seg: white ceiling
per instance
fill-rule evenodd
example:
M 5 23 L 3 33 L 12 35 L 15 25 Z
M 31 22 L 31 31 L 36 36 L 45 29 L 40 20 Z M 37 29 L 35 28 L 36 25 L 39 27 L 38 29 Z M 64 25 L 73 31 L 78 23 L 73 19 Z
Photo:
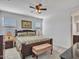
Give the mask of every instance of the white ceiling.
M 0 0 L 0 10 L 2 10 L 16 13 L 21 14 L 35 16 L 33 17 L 45 18 L 53 15 L 56 14 L 61 11 L 66 10 L 70 10 L 75 7 L 79 6 L 79 0 L 9 0 L 11 1 L 5 0 Z M 42 5 L 47 8 L 47 11 L 42 11 L 42 14 L 36 14 L 35 12 L 31 12 L 35 10 L 32 9 L 28 7 L 31 5 L 35 5 L 36 1 L 37 3 L 39 1 L 44 4 Z

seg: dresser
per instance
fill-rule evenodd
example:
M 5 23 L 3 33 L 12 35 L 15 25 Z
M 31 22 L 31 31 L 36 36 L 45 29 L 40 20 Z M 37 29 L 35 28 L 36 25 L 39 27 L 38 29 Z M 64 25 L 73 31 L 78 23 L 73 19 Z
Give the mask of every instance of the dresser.
M 79 42 L 79 35 L 73 35 L 73 44 L 76 44 L 74 43 Z
M 0 35 L 0 59 L 3 59 L 3 35 Z

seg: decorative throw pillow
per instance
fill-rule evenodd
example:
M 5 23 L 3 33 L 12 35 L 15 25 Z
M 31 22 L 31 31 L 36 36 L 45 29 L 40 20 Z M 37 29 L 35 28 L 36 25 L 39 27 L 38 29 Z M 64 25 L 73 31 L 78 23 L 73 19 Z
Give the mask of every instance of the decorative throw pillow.
M 23 33 L 18 33 L 18 36 L 27 36 L 27 32 L 21 32 Z
M 35 32 L 28 32 L 28 36 L 35 36 Z

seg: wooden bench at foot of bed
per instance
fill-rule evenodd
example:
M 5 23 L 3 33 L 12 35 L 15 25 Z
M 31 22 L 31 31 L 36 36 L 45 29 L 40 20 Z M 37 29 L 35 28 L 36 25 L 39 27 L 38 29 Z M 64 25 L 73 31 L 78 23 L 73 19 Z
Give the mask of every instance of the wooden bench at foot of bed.
M 52 41 L 53 43 L 52 39 L 49 39 L 49 40 L 38 42 L 27 45 L 26 44 L 22 44 L 22 48 L 21 51 L 22 59 L 25 59 L 26 56 L 32 55 L 32 47 L 35 46 L 42 44 L 48 43 L 52 45 L 52 49 L 53 49 L 53 45 Z
M 35 46 L 32 47 L 32 56 L 33 56 L 37 57 L 35 58 L 38 59 L 38 57 L 39 55 L 44 53 L 50 50 L 52 55 L 52 45 L 48 43 L 44 43 L 46 44 L 42 44 Z

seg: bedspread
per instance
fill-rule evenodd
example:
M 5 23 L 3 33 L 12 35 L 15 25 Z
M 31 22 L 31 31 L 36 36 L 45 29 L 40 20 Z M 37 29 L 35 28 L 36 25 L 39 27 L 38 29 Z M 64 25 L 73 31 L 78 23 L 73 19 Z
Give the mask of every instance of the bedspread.
M 21 47 L 22 43 L 23 43 L 27 45 L 28 44 L 39 42 L 49 40 L 49 37 L 43 36 L 24 36 L 18 37 L 17 35 L 16 40 L 16 47 L 18 51 L 22 51 L 21 50 L 22 45 Z

